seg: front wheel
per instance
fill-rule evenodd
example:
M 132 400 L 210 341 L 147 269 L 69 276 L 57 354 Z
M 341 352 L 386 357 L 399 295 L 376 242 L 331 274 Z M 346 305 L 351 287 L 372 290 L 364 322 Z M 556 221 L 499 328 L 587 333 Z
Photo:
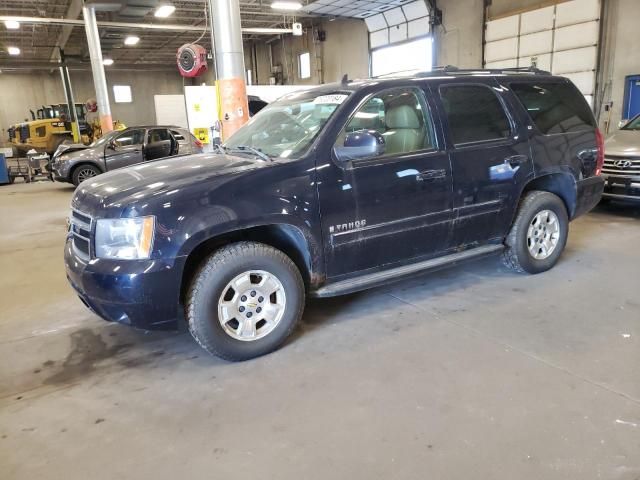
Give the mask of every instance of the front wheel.
M 96 166 L 88 164 L 77 166 L 72 175 L 72 183 L 77 187 L 81 183 L 90 178 L 92 178 L 100 174 L 101 172 Z
M 278 348 L 292 332 L 303 312 L 305 296 L 304 283 L 296 266 L 284 253 L 270 246 L 254 242 L 241 242 L 223 247 L 206 259 L 195 275 L 187 294 L 186 303 L 186 315 L 191 333 L 197 342 L 210 353 L 227 360 L 240 361 L 264 355 Z
M 505 242 L 507 247 L 503 256 L 504 262 L 507 266 L 519 272 L 535 274 L 549 270 L 556 264 L 566 244 L 568 233 L 568 215 L 563 201 L 557 196 L 551 193 L 542 191 L 531 191 L 522 199 L 514 222 Z

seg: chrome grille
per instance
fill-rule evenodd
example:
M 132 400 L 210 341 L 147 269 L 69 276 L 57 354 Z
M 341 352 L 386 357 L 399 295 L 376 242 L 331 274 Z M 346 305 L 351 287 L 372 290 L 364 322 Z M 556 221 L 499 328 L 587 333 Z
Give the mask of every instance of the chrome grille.
M 80 257 L 88 260 L 90 258 L 91 246 L 91 235 L 93 223 L 93 219 L 88 215 L 74 209 L 72 209 L 69 221 L 70 221 L 69 228 L 70 232 L 73 236 L 73 247 L 75 251 Z
M 640 176 L 640 157 L 607 156 L 606 155 L 603 167 L 603 173 L 618 176 Z

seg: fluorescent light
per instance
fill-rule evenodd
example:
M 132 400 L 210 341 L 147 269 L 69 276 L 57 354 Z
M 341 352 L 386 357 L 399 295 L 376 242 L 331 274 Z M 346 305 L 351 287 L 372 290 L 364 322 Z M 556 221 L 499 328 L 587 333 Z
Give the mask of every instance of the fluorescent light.
M 170 4 L 164 4 L 159 6 L 156 10 L 154 14 L 155 17 L 164 18 L 168 17 L 173 14 L 175 10 L 175 6 L 174 6 Z
M 15 30 L 20 28 L 20 24 L 18 21 L 12 20 L 6 20 L 5 23 L 5 27 L 8 29 Z
M 280 10 L 298 10 L 302 8 L 302 4 L 300 2 L 294 1 L 274 1 L 271 5 L 272 10 L 273 9 Z
M 127 45 L 132 46 L 137 44 L 140 40 L 140 38 L 136 36 L 127 36 L 124 41 L 124 44 Z
M 103 65 L 108 66 L 110 66 L 114 64 L 114 60 L 110 58 L 104 58 L 103 61 Z
M 11 55 L 15 56 L 20 54 L 21 53 L 20 48 L 16 47 L 8 47 L 7 50 L 10 56 Z

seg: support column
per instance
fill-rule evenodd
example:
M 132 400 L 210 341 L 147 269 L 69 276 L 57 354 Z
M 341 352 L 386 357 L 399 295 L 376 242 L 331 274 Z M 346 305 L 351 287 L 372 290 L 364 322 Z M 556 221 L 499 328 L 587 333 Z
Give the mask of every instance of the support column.
M 81 139 L 80 136 L 79 123 L 75 106 L 75 102 L 71 84 L 70 77 L 63 50 L 60 48 L 60 65 L 59 69 L 65 94 L 65 99 L 68 107 L 73 139 L 75 143 L 80 143 Z
M 228 138 L 249 120 L 249 115 L 246 88 L 244 59 L 239 0 L 208 0 L 211 14 L 211 24 L 213 32 L 213 42 L 214 58 L 216 69 L 220 119 L 222 124 L 222 132 L 224 140 Z
M 109 102 L 108 90 L 105 75 L 100 41 L 94 7 L 84 6 L 83 11 L 84 22 L 89 51 L 91 62 L 92 72 L 101 127 L 103 135 L 113 130 L 113 124 Z

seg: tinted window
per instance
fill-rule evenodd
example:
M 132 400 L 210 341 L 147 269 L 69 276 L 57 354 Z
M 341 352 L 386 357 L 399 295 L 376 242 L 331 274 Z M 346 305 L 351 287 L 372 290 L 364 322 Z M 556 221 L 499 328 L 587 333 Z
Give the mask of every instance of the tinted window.
M 148 143 L 155 143 L 163 141 L 170 140 L 171 138 L 170 134 L 169 134 L 168 130 L 164 129 L 155 129 L 149 131 L 148 138 Z
M 576 88 L 571 84 L 563 82 L 555 83 L 517 83 L 511 84 L 511 88 L 527 110 L 533 121 L 543 134 L 551 134 L 592 130 L 595 126 L 592 113 L 584 98 Z
M 134 145 L 139 145 L 143 144 L 145 131 L 141 129 L 134 130 L 128 130 L 118 136 L 114 140 L 114 145 L 117 147 L 122 147 Z
M 454 144 L 458 145 L 468 143 L 503 139 L 510 136 L 511 130 L 508 118 L 497 96 L 491 88 L 483 86 L 460 86 L 441 86 L 440 94 L 446 113 L 451 134 Z
M 337 145 L 343 145 L 346 134 L 363 130 L 374 130 L 381 134 L 385 140 L 385 155 L 394 155 L 414 152 L 429 149 L 434 147 L 432 122 L 428 110 L 420 92 L 414 89 L 395 89 L 384 92 L 369 99 L 354 115 L 343 130 L 337 141 Z

